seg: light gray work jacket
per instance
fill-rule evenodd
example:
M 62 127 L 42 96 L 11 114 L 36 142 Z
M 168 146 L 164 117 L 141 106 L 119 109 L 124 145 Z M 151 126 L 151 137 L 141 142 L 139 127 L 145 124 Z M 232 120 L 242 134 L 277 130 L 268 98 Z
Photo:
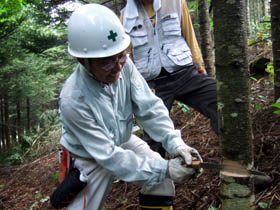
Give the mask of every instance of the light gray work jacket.
M 120 147 L 121 144 L 128 141 L 132 135 L 133 119 L 133 115 L 149 135 L 157 141 L 162 142 L 164 148 L 173 156 L 176 148 L 184 143 L 181 137 L 180 131 L 176 130 L 162 101 L 156 96 L 151 91 L 147 84 L 130 59 L 128 59 L 121 72 L 120 77 L 116 82 L 110 85 L 103 85 L 96 81 L 88 71 L 83 66 L 79 64 L 77 68 L 66 81 L 59 97 L 59 103 L 60 119 L 62 123 L 62 129 L 61 144 L 72 153 L 78 156 L 86 158 L 92 158 L 99 164 L 110 171 L 121 179 L 130 182 L 143 181 L 149 184 L 156 184 L 160 183 L 165 179 L 168 162 L 164 160 L 151 159 L 137 154 L 129 150 L 125 150 Z

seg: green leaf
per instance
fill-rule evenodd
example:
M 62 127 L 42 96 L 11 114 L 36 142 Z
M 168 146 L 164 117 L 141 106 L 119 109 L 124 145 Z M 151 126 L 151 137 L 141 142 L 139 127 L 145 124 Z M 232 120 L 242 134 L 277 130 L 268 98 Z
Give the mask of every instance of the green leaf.
M 277 110 L 272 113 L 276 114 L 280 114 L 280 110 Z
M 41 195 L 40 191 L 36 191 L 35 194 L 35 198 L 40 198 L 41 196 Z
M 252 78 L 252 80 L 257 82 L 258 80 L 254 77 L 250 77 L 251 80 Z
M 115 183 L 119 183 L 121 181 L 119 180 L 121 179 L 117 178 L 113 181 L 114 185 Z
M 262 108 L 262 106 L 260 105 L 255 105 L 254 109 L 257 110 L 261 110 Z
M 207 209 L 210 210 L 218 210 L 218 208 L 211 206 Z
M 263 102 L 267 102 L 268 100 L 268 98 L 262 95 L 257 95 L 258 99 Z
M 33 210 L 33 209 L 37 204 L 39 202 L 35 201 L 29 209 L 29 210 Z
M 280 109 L 280 103 L 275 103 L 270 105 L 271 107 L 275 107 Z
M 260 208 L 266 209 L 268 207 L 268 203 L 264 202 L 259 202 L 258 205 Z
M 178 101 L 178 105 L 183 112 L 186 113 L 190 113 L 190 109 L 186 104 L 179 102 Z
M 2 189 L 4 185 L 2 184 L 0 184 L 0 189 Z
M 43 203 L 47 202 L 50 198 L 51 197 L 47 196 L 46 197 L 41 199 L 40 202 Z

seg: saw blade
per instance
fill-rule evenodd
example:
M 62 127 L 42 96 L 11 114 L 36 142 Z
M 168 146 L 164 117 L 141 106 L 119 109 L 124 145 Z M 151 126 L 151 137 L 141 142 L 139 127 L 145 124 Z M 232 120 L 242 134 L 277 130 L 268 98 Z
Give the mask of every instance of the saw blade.
M 233 174 L 246 176 L 253 175 L 259 175 L 263 176 L 264 174 L 264 173 L 254 170 L 249 170 L 240 164 L 233 161 L 226 161 L 222 164 L 206 162 L 199 163 L 199 167 L 210 170 L 225 172 L 227 172 Z M 197 165 L 197 163 L 195 164 Z M 195 167 L 197 168 L 197 166 Z

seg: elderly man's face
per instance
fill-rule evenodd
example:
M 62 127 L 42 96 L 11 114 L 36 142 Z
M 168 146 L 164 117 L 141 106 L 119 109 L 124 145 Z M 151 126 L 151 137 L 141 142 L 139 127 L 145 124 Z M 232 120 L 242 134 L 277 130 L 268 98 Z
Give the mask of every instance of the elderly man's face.
M 91 66 L 91 67 L 90 71 L 95 75 L 96 79 L 103 83 L 108 84 L 109 84 L 113 83 L 117 81 L 120 75 L 121 69 L 122 71 L 123 66 L 126 62 L 127 57 L 127 53 L 124 51 L 116 55 L 105 58 L 100 58 L 92 59 L 90 60 Z

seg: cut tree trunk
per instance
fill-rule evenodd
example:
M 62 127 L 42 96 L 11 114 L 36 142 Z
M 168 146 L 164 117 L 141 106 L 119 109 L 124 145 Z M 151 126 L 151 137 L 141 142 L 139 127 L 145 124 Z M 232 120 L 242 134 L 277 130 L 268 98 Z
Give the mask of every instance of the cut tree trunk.
M 250 113 L 250 87 L 248 63 L 247 28 L 246 6 L 244 1 L 233 1 L 213 0 L 215 48 L 216 47 L 215 59 L 217 84 L 218 104 L 219 128 L 220 129 L 219 138 L 222 156 L 224 160 L 229 160 L 236 161 L 248 168 L 253 168 L 253 155 L 252 132 Z M 221 186 L 222 210 L 249 210 L 253 209 L 254 197 L 253 180 L 249 178 L 239 177 L 233 177 L 224 175 L 221 178 L 222 185 Z

